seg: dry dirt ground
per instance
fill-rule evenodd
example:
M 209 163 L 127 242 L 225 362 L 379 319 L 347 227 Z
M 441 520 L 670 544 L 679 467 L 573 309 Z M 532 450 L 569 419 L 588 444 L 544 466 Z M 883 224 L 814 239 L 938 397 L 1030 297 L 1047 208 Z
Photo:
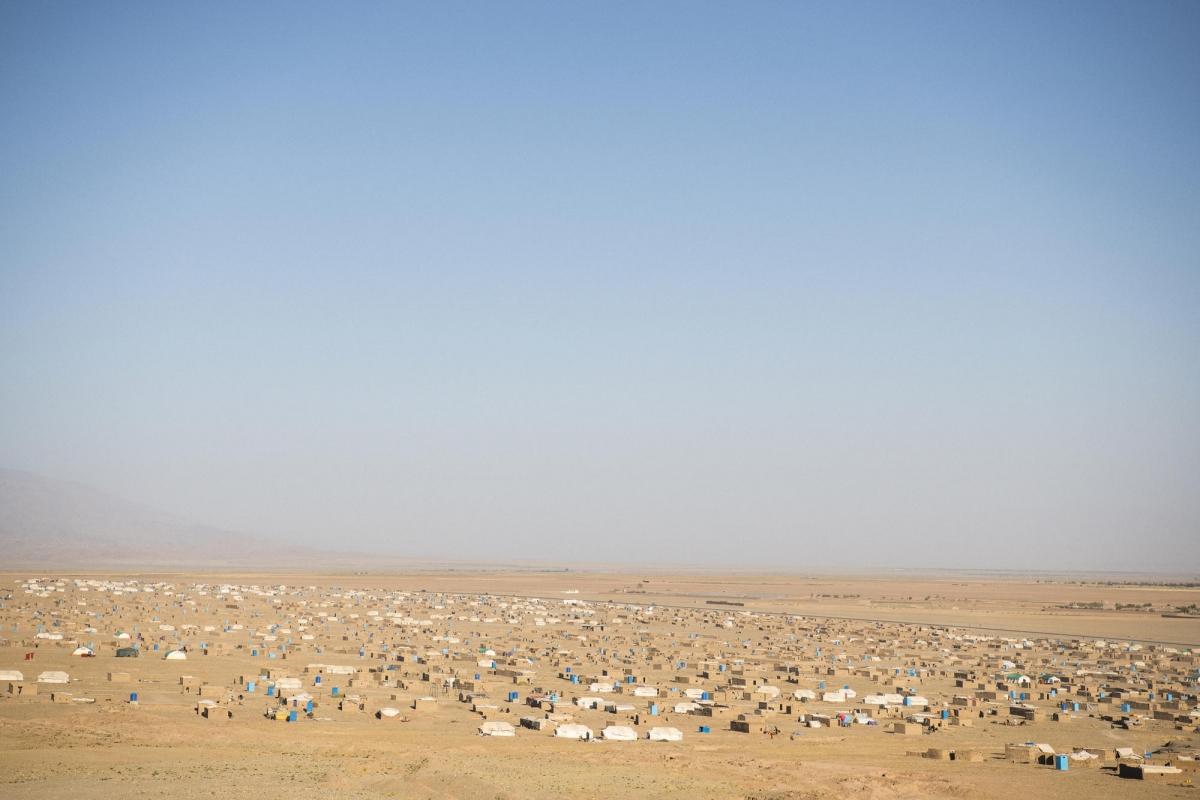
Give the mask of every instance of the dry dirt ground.
M 163 796 L 241 798 L 526 798 L 531 797 L 764 798 L 984 798 L 1197 797 L 1196 789 L 1122 780 L 1103 770 L 1065 772 L 992 760 L 979 764 L 936 762 L 905 755 L 905 748 L 926 745 L 935 737 L 895 737 L 868 730 L 812 731 L 797 740 L 756 738 L 724 732 L 675 744 L 565 741 L 531 733 L 507 740 L 476 737 L 472 720 L 449 712 L 408 722 L 348 724 L 329 722 L 273 723 L 251 713 L 230 722 L 212 723 L 194 716 L 189 709 L 166 706 L 71 707 L 6 704 L 0 711 L 0 798 L 92 797 L 157 798 Z M 978 740 L 1003 748 L 1004 732 L 981 731 Z

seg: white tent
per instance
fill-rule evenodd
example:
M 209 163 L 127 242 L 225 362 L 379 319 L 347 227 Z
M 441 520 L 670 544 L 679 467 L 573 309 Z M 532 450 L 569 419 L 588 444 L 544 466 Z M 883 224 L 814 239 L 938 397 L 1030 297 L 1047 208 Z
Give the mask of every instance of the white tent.
M 636 697 L 655 697 L 658 695 L 658 691 L 655 687 L 645 686 L 639 686 L 634 688 L 632 694 Z
M 167 653 L 164 658 L 167 660 L 187 660 L 187 654 L 180 650 L 174 650 Z
M 69 677 L 67 673 L 62 671 L 44 671 L 38 675 L 38 683 L 64 684 L 69 683 Z
M 679 729 L 672 727 L 654 727 L 649 730 L 647 737 L 650 741 L 683 741 L 683 735 Z
M 89 657 L 95 655 L 93 650 L 85 646 L 79 646 L 73 651 L 72 656 L 78 656 Z
M 400 709 L 392 707 L 383 707 L 378 712 L 381 717 L 386 718 L 393 718 L 399 716 L 401 713 Z
M 793 692 L 793 698 L 799 700 L 816 700 L 816 694 L 812 690 L 806 689 L 800 689 Z
M 637 732 L 632 728 L 627 726 L 608 726 L 602 732 L 602 738 L 606 740 L 617 741 L 636 741 L 638 738 Z
M 578 739 L 580 740 L 593 738 L 593 733 L 591 729 L 586 726 L 579 724 L 564 724 L 557 727 L 555 731 L 555 737 L 562 738 Z
M 775 698 L 778 697 L 780 693 L 780 689 L 777 687 L 769 685 L 764 685 L 757 688 L 753 693 L 758 694 L 771 698 Z
M 0 681 L 24 681 L 24 677 L 22 672 L 17 670 L 0 670 Z
M 487 736 L 511 737 L 515 736 L 515 730 L 513 725 L 505 721 L 493 720 L 482 722 L 478 729 L 480 735 Z
M 699 704 L 691 702 L 674 703 L 673 709 L 674 713 L 680 713 L 687 714 L 701 707 Z

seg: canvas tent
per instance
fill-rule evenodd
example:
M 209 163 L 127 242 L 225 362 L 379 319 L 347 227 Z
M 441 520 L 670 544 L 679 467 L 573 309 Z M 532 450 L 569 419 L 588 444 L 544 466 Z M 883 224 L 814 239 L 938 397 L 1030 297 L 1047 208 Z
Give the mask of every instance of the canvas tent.
M 632 727 L 611 725 L 603 729 L 602 734 L 602 739 L 613 741 L 636 741 L 638 737 L 637 733 Z
M 566 738 L 583 740 L 593 738 L 593 733 L 591 729 L 586 726 L 579 724 L 565 724 L 557 727 L 554 736 L 560 738 Z
M 478 728 L 480 735 L 487 736 L 511 737 L 515 736 L 515 730 L 512 724 L 504 721 L 494 720 L 484 721 Z
M 649 730 L 647 737 L 650 741 L 663 741 L 674 742 L 683 740 L 683 734 L 679 729 L 672 727 L 654 727 Z

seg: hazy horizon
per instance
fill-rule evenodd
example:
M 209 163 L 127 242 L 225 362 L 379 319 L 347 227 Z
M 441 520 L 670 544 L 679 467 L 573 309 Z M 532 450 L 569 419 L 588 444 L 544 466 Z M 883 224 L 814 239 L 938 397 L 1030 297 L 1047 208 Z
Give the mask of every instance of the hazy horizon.
M 911 567 L 1195 572 L 1200 560 L 1200 4 L 1184 3 L 933 3 L 556 5 L 5 4 L 0 23 L 0 465 L 82 484 L 198 522 L 317 546 L 456 560 L 771 565 L 798 570 L 884 564 Z

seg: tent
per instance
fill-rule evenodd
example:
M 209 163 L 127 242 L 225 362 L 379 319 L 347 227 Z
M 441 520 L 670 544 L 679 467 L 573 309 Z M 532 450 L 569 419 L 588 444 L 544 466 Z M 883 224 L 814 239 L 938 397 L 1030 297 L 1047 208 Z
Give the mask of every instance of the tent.
M 654 727 L 649 730 L 647 737 L 650 741 L 683 741 L 683 735 L 679 729 L 672 727 Z
M 557 727 L 554 736 L 560 738 L 566 738 L 584 740 L 593 738 L 593 733 L 591 729 L 581 724 L 565 724 Z
M 95 653 L 92 649 L 85 646 L 79 646 L 72 653 L 73 656 L 88 657 L 94 657 Z
M 69 677 L 67 673 L 62 671 L 44 671 L 38 675 L 38 683 L 64 684 L 69 683 Z
M 187 660 L 187 654 L 181 650 L 174 650 L 169 652 L 164 656 L 165 660 Z
M 493 720 L 482 722 L 478 729 L 480 735 L 486 736 L 515 737 L 515 730 L 513 725 L 505 721 Z
M 611 725 L 602 730 L 602 738 L 606 740 L 617 741 L 636 741 L 638 737 L 637 733 L 632 727 Z
M 24 677 L 22 672 L 17 670 L 0 670 L 0 681 L 24 681 Z

